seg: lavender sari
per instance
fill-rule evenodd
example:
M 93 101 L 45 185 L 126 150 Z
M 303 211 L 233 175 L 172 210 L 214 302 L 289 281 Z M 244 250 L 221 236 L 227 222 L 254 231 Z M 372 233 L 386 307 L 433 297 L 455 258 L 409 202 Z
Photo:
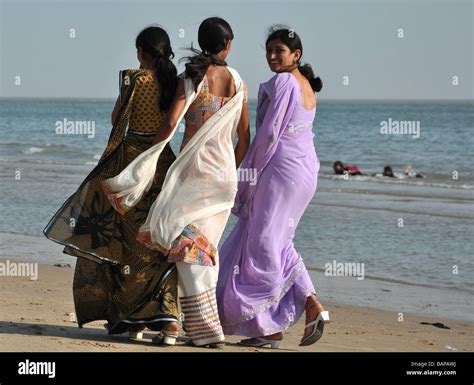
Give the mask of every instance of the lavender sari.
M 241 165 L 241 169 L 257 169 L 257 183 L 253 185 L 245 180 L 240 180 L 233 213 L 239 217 L 238 222 L 220 249 L 221 264 L 217 289 L 217 296 L 220 319 L 225 333 L 253 337 L 268 335 L 285 330 L 298 321 L 304 311 L 306 297 L 316 293 L 301 256 L 295 249 L 293 242 L 296 228 L 306 208 L 316 191 L 319 162 L 313 143 L 312 123 L 315 116 L 315 109 L 307 110 L 301 105 L 301 90 L 295 77 L 289 73 L 280 73 L 260 86 L 257 113 L 257 134 Z

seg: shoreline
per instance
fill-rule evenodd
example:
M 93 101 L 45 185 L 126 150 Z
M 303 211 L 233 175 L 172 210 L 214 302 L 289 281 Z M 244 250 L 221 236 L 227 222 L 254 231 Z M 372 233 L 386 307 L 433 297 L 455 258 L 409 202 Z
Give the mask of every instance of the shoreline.
M 474 297 L 472 293 L 466 290 L 438 287 L 421 283 L 417 284 L 409 282 L 364 274 L 364 279 L 360 280 L 356 277 L 336 276 L 331 277 L 324 274 L 324 269 L 308 267 L 308 271 L 322 303 L 333 302 L 337 304 L 367 307 L 376 310 L 382 310 L 399 313 L 408 313 L 440 319 L 446 319 L 458 321 L 472 321 L 472 310 L 474 306 Z M 1 242 L 0 247 L 0 264 L 6 261 L 24 263 L 35 263 L 53 266 L 55 264 L 75 266 L 76 258 L 63 253 L 63 246 L 53 242 L 47 239 L 29 235 L 4 233 L 0 233 Z M 8 245 L 15 245 L 14 252 Z M 2 276 L 0 267 L 0 279 L 7 278 Z
M 146 332 L 144 341 L 137 342 L 129 340 L 126 335 L 108 336 L 103 326 L 106 321 L 95 321 L 79 329 L 74 321 L 74 308 L 72 292 L 73 267 L 57 267 L 46 264 L 39 264 L 39 275 L 37 280 L 32 280 L 28 277 L 0 277 L 0 287 L 3 293 L 0 303 L 3 310 L 0 322 L 0 351 L 7 352 L 101 351 L 148 352 L 181 352 L 185 351 L 212 352 L 216 350 L 185 346 L 181 341 L 174 347 L 162 347 L 151 344 L 152 332 Z M 403 313 L 403 321 L 398 313 L 391 311 L 379 310 L 364 306 L 345 305 L 327 298 L 323 303 L 331 315 L 332 323 L 327 325 L 322 339 L 316 344 L 306 347 L 298 347 L 304 326 L 304 317 L 286 333 L 280 349 L 242 347 L 235 344 L 241 339 L 237 336 L 227 336 L 224 352 L 348 352 L 455 351 L 474 351 L 474 322 L 439 319 L 419 314 Z M 442 322 L 451 329 L 444 329 L 429 325 L 420 324 L 420 322 Z

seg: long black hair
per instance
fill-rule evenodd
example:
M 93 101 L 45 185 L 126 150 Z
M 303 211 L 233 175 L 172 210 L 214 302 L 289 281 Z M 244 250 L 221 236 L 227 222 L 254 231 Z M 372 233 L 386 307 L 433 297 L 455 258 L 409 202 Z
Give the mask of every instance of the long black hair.
M 211 64 L 220 65 L 227 65 L 226 61 L 221 61 L 212 56 L 226 48 L 228 42 L 233 40 L 234 36 L 233 32 L 229 24 L 224 19 L 217 17 L 206 18 L 200 25 L 198 32 L 198 41 L 201 51 L 191 47 L 191 51 L 196 55 L 184 58 L 188 60 L 185 66 L 186 67 L 185 74 L 186 78 L 191 78 L 196 91 L 208 68 Z
M 320 77 L 316 77 L 312 68 L 310 64 L 302 64 L 300 63 L 303 53 L 303 49 L 301 40 L 298 34 L 293 30 L 289 28 L 283 28 L 280 26 L 274 26 L 270 28 L 268 38 L 267 36 L 266 44 L 271 41 L 275 40 L 279 40 L 290 49 L 291 52 L 295 52 L 298 48 L 301 52 L 301 55 L 298 61 L 298 68 L 302 75 L 307 78 L 312 88 L 315 92 L 319 92 L 322 88 L 323 83 Z
M 136 39 L 136 49 L 141 48 L 143 52 L 151 58 L 156 78 L 157 78 L 159 87 L 159 98 L 158 105 L 161 110 L 165 111 L 169 110 L 175 95 L 177 84 L 177 69 L 171 60 L 174 56 L 171 46 L 169 36 L 163 28 L 156 26 L 150 26 L 140 32 Z

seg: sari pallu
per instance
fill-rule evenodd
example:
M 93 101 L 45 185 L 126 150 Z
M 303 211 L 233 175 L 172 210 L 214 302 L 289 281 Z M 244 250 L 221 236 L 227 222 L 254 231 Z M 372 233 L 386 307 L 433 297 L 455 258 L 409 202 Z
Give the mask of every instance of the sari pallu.
M 259 91 L 259 102 L 257 107 L 257 111 L 266 111 L 261 117 L 257 116 L 257 127 L 258 133 L 251 145 L 241 164 L 240 169 L 256 170 L 257 182 L 265 167 L 274 155 L 278 144 L 285 129 L 288 125 L 297 105 L 298 95 L 298 90 L 294 88 L 294 80 L 292 75 L 288 73 L 283 73 L 273 77 L 270 81 L 261 84 Z M 251 184 L 248 181 L 242 180 L 238 182 L 238 191 L 236 195 L 234 208 L 232 209 L 232 213 L 241 218 L 248 218 L 249 212 L 253 197 L 257 188 L 257 183 Z
M 120 172 L 140 154 L 148 149 L 152 143 L 153 136 L 133 134 L 128 126 L 137 81 L 145 72 L 141 70 L 121 71 L 121 108 L 110 135 L 106 148 L 97 165 L 85 179 L 75 193 L 69 198 L 52 218 L 44 230 L 46 237 L 60 244 L 65 245 L 64 252 L 78 258 L 75 270 L 73 289 L 77 320 L 80 327 L 86 323 L 97 320 L 107 320 L 110 335 L 147 326 L 154 330 L 159 330 L 163 321 L 178 320 L 177 289 L 177 272 L 174 264 L 168 262 L 165 256 L 157 251 L 152 251 L 135 240 L 139 227 L 144 221 L 149 208 L 158 195 L 166 173 L 175 158 L 170 146 L 166 147 L 157 163 L 157 185 L 147 193 L 126 216 L 121 216 L 113 209 L 100 188 L 100 182 Z
M 184 316 L 184 327 L 196 346 L 222 341 L 224 338 L 218 317 L 215 293 L 218 271 L 218 257 L 217 248 L 232 208 L 237 188 L 237 178 L 233 142 L 237 126 L 240 120 L 243 98 L 243 83 L 236 70 L 228 68 L 234 79 L 237 93 L 203 124 L 186 145 L 168 171 L 160 194 L 150 209 L 145 223 L 141 226 L 137 239 L 148 247 L 168 253 L 170 261 L 176 262 L 182 295 L 181 300 Z M 126 212 L 147 190 L 152 183 L 156 160 L 165 144 L 170 140 L 176 130 L 176 126 L 169 137 L 142 154 L 121 173 L 115 177 L 103 182 L 103 187 L 114 207 L 120 212 Z M 200 83 L 196 93 L 191 79 L 184 79 L 186 102 L 180 121 L 201 90 L 203 82 Z

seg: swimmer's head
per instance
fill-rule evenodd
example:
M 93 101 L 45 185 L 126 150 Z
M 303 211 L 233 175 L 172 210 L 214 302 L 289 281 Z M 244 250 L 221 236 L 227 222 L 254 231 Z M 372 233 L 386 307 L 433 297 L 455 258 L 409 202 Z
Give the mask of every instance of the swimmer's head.
M 343 174 L 344 172 L 344 166 L 342 162 L 340 161 L 336 161 L 333 165 L 333 167 L 335 174 Z

